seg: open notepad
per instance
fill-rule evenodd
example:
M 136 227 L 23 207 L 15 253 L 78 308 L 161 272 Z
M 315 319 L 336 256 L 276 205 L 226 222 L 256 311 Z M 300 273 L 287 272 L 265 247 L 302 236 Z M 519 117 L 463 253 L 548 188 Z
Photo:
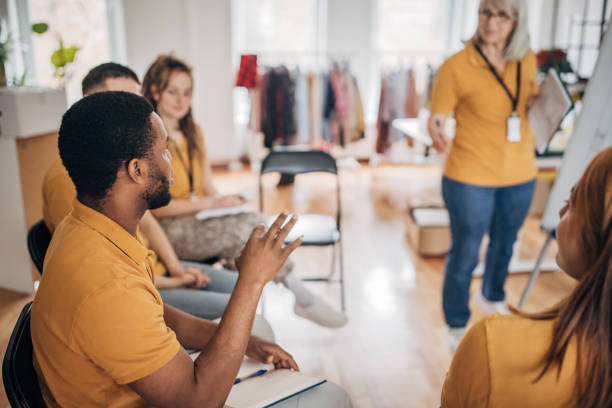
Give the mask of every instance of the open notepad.
M 251 206 L 249 202 L 245 203 L 245 204 L 232 207 L 215 208 L 199 211 L 195 216 L 197 220 L 202 220 L 230 215 L 238 214 L 252 211 Z
M 199 211 L 195 216 L 197 220 L 202 220 L 230 215 L 238 214 L 253 211 L 251 202 L 256 197 L 256 192 L 251 190 L 247 190 L 240 192 L 240 195 L 246 199 L 246 201 L 244 204 L 232 207 L 227 207 L 215 208 Z
M 224 406 L 230 408 L 256 408 L 267 407 L 306 391 L 326 382 L 325 379 L 286 369 L 275 369 L 273 365 L 261 363 L 245 357 L 238 373 L 234 384 Z M 198 357 L 199 351 L 189 355 L 194 360 Z

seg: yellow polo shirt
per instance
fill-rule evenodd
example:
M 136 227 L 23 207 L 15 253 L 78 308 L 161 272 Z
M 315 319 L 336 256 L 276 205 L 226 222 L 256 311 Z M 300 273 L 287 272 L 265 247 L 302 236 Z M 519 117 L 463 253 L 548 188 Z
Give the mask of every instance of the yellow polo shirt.
M 56 229 L 45 258 L 43 278 L 34 300 L 31 318 L 31 330 L 35 362 L 42 375 L 42 391 L 49 406 L 55 402 L 63 407 L 135 407 L 148 405 L 127 384 L 151 374 L 165 365 L 174 357 L 181 347 L 173 331 L 165 325 L 162 299 L 154 285 L 150 253 L 138 240 L 109 218 L 75 200 L 73 210 Z
M 526 104 L 530 96 L 538 93 L 536 62 L 535 54 L 530 51 L 521 59 L 521 84 L 520 95 L 517 107 L 517 113 L 521 120 L 521 141 L 514 143 L 508 142 L 506 132 L 507 120 L 512 112 L 512 102 L 483 59 L 472 44 L 468 44 L 465 48 L 445 61 L 437 73 L 433 88 L 430 109 L 432 113 L 447 114 L 454 113 L 456 124 L 455 136 L 444 169 L 444 176 L 463 183 L 485 186 L 507 186 L 526 182 L 536 177 L 535 152 L 533 133 L 528 122 Z M 517 88 L 516 83 L 517 61 L 510 61 L 501 76 L 512 95 L 516 95 Z
M 49 168 L 45 174 L 42 187 L 43 203 L 43 219 L 49 230 L 53 234 L 55 230 L 60 223 L 72 210 L 72 206 L 76 196 L 76 189 L 71 179 L 60 158 L 58 157 Z M 161 276 L 165 275 L 167 270 L 163 263 L 158 258 L 154 251 L 152 254 L 153 269 L 156 276 Z M 138 239 L 148 248 L 150 248 L 148 241 L 138 229 Z
M 170 188 L 170 193 L 172 198 L 189 199 L 191 195 L 189 179 L 189 171 L 188 150 L 186 141 L 183 137 L 182 143 L 178 143 L 171 140 L 169 143 L 169 149 L 172 155 L 173 182 Z M 194 154 L 192 161 L 192 169 L 194 194 L 200 196 L 204 196 L 204 176 L 203 171 L 208 159 L 203 134 L 200 127 L 196 124 L 196 130 L 197 134 L 202 140 L 203 153 L 199 154 Z
M 543 359 L 552 341 L 554 320 L 534 320 L 514 315 L 502 316 L 495 314 L 486 317 L 472 327 L 459 345 L 452 362 L 443 387 L 441 400 L 443 408 L 482 407 L 510 408 L 571 407 L 577 406 L 574 393 L 576 374 L 576 339 L 570 341 L 558 379 L 556 365 L 551 369 L 538 381 L 534 382 L 541 372 Z

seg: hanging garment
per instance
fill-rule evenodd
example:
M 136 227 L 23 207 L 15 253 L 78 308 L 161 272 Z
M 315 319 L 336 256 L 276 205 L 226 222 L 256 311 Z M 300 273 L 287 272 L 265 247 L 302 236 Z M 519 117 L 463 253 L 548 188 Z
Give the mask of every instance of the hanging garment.
M 310 127 L 309 104 L 309 91 L 307 78 L 298 68 L 294 71 L 295 87 L 295 106 L 294 113 L 295 111 L 296 134 L 296 143 L 301 145 L 308 144 L 310 140 Z
M 347 107 L 347 114 L 343 121 L 341 119 L 342 133 L 344 138 L 343 143 L 349 143 L 354 142 L 364 137 L 365 126 L 363 116 L 363 108 L 355 76 L 346 70 L 344 73 L 343 71 L 344 81 L 346 85 Z
M 310 131 L 311 130 L 310 142 L 313 147 L 318 148 L 321 144 L 322 140 L 323 112 L 323 93 L 321 76 L 310 71 L 308 74 L 309 100 L 309 116 L 311 119 Z
M 236 82 L 236 86 L 249 88 L 247 89 L 255 88 L 257 84 L 257 55 L 242 55 L 239 70 L 237 76 Z
M 268 81 L 265 99 L 265 105 L 261 105 L 266 112 L 262 119 L 262 130 L 264 133 L 264 142 L 266 147 L 270 148 L 274 145 L 288 142 L 295 132 L 295 127 L 293 109 L 293 98 L 291 92 L 291 81 L 287 69 L 283 66 L 269 70 Z
M 404 111 L 405 117 L 410 118 L 417 118 L 419 111 L 419 99 L 418 94 L 416 89 L 416 85 L 415 74 L 414 69 L 410 69 L 409 72 L 408 84 L 408 88 L 405 102 Z
M 346 93 L 346 86 L 344 78 L 344 74 L 338 67 L 334 67 L 330 75 L 330 79 L 332 87 L 335 103 L 334 105 L 339 119 L 343 119 L 347 116 L 348 112 L 348 99 Z
M 248 128 L 253 131 L 257 132 L 261 131 L 261 87 L 249 88 L 248 90 L 250 105 L 250 110 Z
M 379 107 L 377 125 L 377 130 L 376 153 L 383 153 L 390 147 L 389 140 L 389 123 L 388 119 L 386 119 L 384 110 L 385 106 L 385 101 L 387 97 L 386 93 L 390 91 L 386 86 L 386 79 L 384 75 L 381 80 L 380 92 Z
M 323 101 L 323 119 L 322 133 L 323 141 L 330 143 L 332 142 L 332 124 L 335 107 L 335 102 L 330 76 L 325 73 L 322 77 L 322 87 L 324 92 Z

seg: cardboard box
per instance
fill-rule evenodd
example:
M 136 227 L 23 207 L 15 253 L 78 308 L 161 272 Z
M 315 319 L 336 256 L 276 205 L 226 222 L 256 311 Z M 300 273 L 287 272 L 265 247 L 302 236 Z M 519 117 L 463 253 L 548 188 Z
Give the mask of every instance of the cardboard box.
M 445 207 L 415 207 L 410 209 L 410 220 L 407 226 L 407 232 L 413 244 L 416 251 L 422 256 L 444 256 L 448 251 L 451 243 L 450 224 L 448 213 Z
M 550 196 L 555 180 L 557 173 L 556 169 L 551 171 L 539 171 L 536 180 L 535 191 L 528 214 L 536 216 L 542 216 L 544 212 Z

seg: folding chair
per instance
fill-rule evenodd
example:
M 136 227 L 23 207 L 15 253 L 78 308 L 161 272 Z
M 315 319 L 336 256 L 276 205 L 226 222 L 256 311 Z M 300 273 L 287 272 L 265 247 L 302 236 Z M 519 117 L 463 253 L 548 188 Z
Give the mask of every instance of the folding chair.
M 37 376 L 32 363 L 33 348 L 31 339 L 30 328 L 30 315 L 32 302 L 28 302 L 24 307 L 18 319 L 9 341 L 3 361 L 2 372 L 3 381 L 6 394 L 11 407 L 16 408 L 44 408 L 45 406 L 40 390 Z
M 263 211 L 263 174 L 276 172 L 283 174 L 296 175 L 305 173 L 322 172 L 330 173 L 335 175 L 336 183 L 337 210 L 335 218 L 328 216 L 316 214 L 300 214 L 298 221 L 287 238 L 288 243 L 301 235 L 305 235 L 301 246 L 332 246 L 333 250 L 331 267 L 329 275 L 325 276 L 301 279 L 305 281 L 316 282 L 328 282 L 339 283 L 342 310 L 345 311 L 345 298 L 343 252 L 341 238 L 341 211 L 340 184 L 336 162 L 332 156 L 322 151 L 304 150 L 282 150 L 270 152 L 261 165 L 259 180 L 259 199 L 260 211 Z M 338 247 L 340 276 L 338 279 L 334 279 L 336 255 L 336 247 Z

